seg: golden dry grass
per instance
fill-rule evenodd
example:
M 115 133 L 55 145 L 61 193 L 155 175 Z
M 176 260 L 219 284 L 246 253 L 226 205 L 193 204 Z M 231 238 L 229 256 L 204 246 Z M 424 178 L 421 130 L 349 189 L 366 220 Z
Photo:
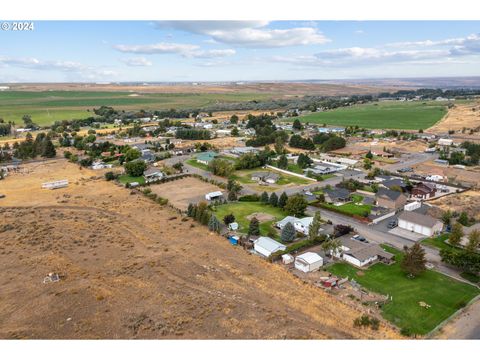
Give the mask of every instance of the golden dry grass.
M 466 128 L 475 128 L 480 126 L 480 101 L 477 100 L 471 103 L 465 104 L 457 104 L 451 108 L 442 120 L 430 128 L 429 127 L 428 132 L 441 133 L 445 133 L 451 130 L 461 130 L 465 127 Z
M 0 201 L 0 270 L 2 277 L 0 284 L 0 338 L 278 338 L 394 338 L 398 335 L 388 326 L 382 325 L 379 331 L 352 328 L 353 320 L 361 314 L 320 289 L 307 285 L 295 278 L 281 266 L 271 264 L 238 248 L 233 247 L 223 238 L 163 207 L 136 193 L 97 178 L 95 172 L 77 167 L 63 160 L 56 160 L 33 168 L 30 175 L 13 175 L 1 182 L 2 192 L 8 196 Z M 55 190 L 40 190 L 40 182 L 66 177 L 72 182 L 68 188 Z M 66 276 L 58 283 L 42 284 L 43 277 L 52 270 Z

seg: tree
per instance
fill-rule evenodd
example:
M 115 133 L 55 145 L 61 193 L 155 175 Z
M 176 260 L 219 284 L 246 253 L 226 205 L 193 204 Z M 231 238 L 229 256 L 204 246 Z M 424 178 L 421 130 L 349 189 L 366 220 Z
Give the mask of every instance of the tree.
M 239 119 L 237 115 L 235 114 L 233 114 L 230 119 L 230 123 L 235 124 L 237 124 Z
M 283 228 L 281 232 L 281 241 L 285 243 L 286 242 L 291 242 L 295 239 L 296 233 L 295 229 L 292 223 L 290 222 L 288 222 Z
M 44 149 L 42 153 L 42 156 L 48 158 L 52 158 L 56 156 L 56 151 L 54 146 L 51 140 L 47 137 L 45 141 Z
M 259 221 L 258 220 L 256 217 L 253 217 L 250 222 L 249 226 L 248 235 L 253 235 L 255 236 L 260 235 Z
M 173 167 L 175 169 L 180 172 L 183 172 L 183 167 L 184 167 L 183 163 L 179 162 L 178 162 L 174 164 Z
M 341 243 L 340 240 L 331 238 L 327 240 L 322 243 L 322 248 L 324 251 L 324 252 L 328 254 L 329 253 L 332 255 L 336 256 L 339 248 L 341 247 Z
M 288 200 L 288 197 L 286 193 L 284 191 L 279 198 L 278 204 L 278 208 L 279 207 L 283 209 L 285 206 Z
M 300 119 L 295 119 L 292 126 L 293 128 L 293 129 L 297 130 L 301 130 L 302 129 L 302 125 L 300 121 L 298 120 Z
M 129 162 L 137 159 L 141 156 L 141 152 L 137 149 L 133 148 L 129 149 L 125 152 L 125 161 Z
M 187 210 L 187 216 L 190 217 L 194 217 L 194 205 L 191 203 L 189 203 Z
M 451 224 L 452 214 L 450 210 L 446 210 L 448 211 L 443 212 L 441 218 L 441 220 L 445 226 L 449 226 Z
M 270 196 L 269 202 L 271 206 L 277 207 L 278 203 L 278 197 L 275 192 L 272 192 Z
M 124 167 L 127 174 L 133 177 L 137 177 L 142 176 L 147 167 L 144 161 L 138 160 L 134 160 L 136 161 L 127 162 Z
M 231 135 L 237 137 L 235 136 L 239 136 L 239 131 L 237 127 L 234 127 L 231 131 Z
M 472 274 L 478 274 L 480 271 L 480 256 L 477 252 L 473 252 L 465 250 L 460 250 L 447 248 L 440 250 L 440 254 L 442 261 L 448 264 L 452 265 Z
M 220 223 L 216 217 L 216 216 L 212 214 L 209 220 L 208 227 L 210 231 L 214 231 L 218 233 L 220 230 Z
M 298 194 L 288 198 L 288 199 L 284 209 L 287 213 L 287 214 L 292 216 L 299 217 L 303 216 L 306 208 L 308 204 L 304 197 Z
M 226 188 L 229 193 L 228 194 L 228 200 L 230 201 L 234 201 L 237 199 L 239 191 L 240 192 L 242 188 L 242 187 L 239 183 L 232 178 L 229 178 L 228 183 L 227 181 L 227 186 Z
M 370 159 L 366 158 L 364 160 L 364 169 L 369 170 L 372 168 L 373 164 L 373 163 Z
M 315 241 L 318 237 L 321 226 L 322 218 L 321 220 L 321 215 L 320 211 L 316 211 L 318 212 L 315 212 L 313 220 L 309 227 L 308 237 L 310 241 Z
M 274 146 L 275 152 L 279 155 L 284 153 L 284 141 L 281 137 L 277 137 L 275 140 L 275 144 Z
M 458 222 L 457 222 L 453 225 L 452 230 L 452 231 L 449 237 L 448 242 L 453 246 L 457 246 L 460 244 L 461 240 L 464 235 L 463 229 L 462 225 Z
M 269 197 L 267 192 L 265 191 L 264 191 L 261 196 L 261 199 L 260 199 L 262 203 L 267 204 L 269 203 Z
M 480 244 L 480 231 L 478 230 L 473 230 L 468 236 L 468 242 L 466 248 L 467 251 L 474 252 L 476 251 Z
M 233 214 L 230 214 L 226 215 L 223 219 L 224 224 L 228 226 L 230 224 L 234 222 L 235 222 L 235 216 Z
M 464 226 L 468 226 L 469 224 L 469 220 L 468 215 L 464 210 L 460 215 L 457 221 Z
M 287 158 L 283 153 L 279 158 L 277 162 L 277 166 L 282 169 L 286 169 L 288 166 L 288 160 Z
M 297 165 L 301 167 L 303 169 L 310 167 L 313 163 L 313 161 L 309 156 L 302 153 L 303 154 L 300 154 L 297 160 Z
M 110 171 L 105 173 L 105 178 L 107 181 L 111 181 L 115 179 L 115 176 L 113 172 Z
M 414 277 L 419 275 L 426 270 L 425 266 L 426 262 L 425 256 L 425 252 L 419 243 L 415 243 L 412 247 L 408 248 L 406 245 L 404 248 L 405 253 L 402 261 L 400 265 L 403 271 L 407 273 L 409 276 Z
M 366 153 L 365 158 L 372 159 L 373 159 L 373 155 L 371 151 L 369 150 L 367 154 Z

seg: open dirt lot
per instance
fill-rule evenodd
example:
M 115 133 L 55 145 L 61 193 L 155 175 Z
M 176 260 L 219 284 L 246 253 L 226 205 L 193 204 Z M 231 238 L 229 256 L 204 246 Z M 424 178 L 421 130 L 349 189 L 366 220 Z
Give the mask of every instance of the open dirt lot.
M 412 166 L 415 172 L 416 173 L 424 175 L 440 175 L 446 177 L 451 180 L 456 182 L 458 181 L 464 183 L 471 184 L 475 186 L 480 186 L 480 166 L 470 167 L 463 169 L 454 168 L 453 166 L 446 166 L 440 165 L 432 161 L 428 161 L 426 162 L 420 163 Z
M 274 265 L 232 246 L 224 239 L 189 220 L 183 221 L 178 215 L 142 196 L 103 180 L 92 178 L 94 171 L 86 170 L 75 176 L 78 167 L 59 159 L 48 166 L 37 166 L 29 177 L 14 175 L 1 182 L 2 193 L 8 196 L 0 201 L 0 324 L 0 338 L 302 338 L 390 338 L 399 336 L 390 328 L 382 325 L 379 331 L 352 328 L 352 323 L 361 313 L 336 300 L 326 292 L 303 283 L 280 266 Z M 63 177 L 71 178 L 71 187 L 52 191 L 40 189 L 40 182 Z M 64 277 L 57 283 L 42 284 L 42 280 L 49 272 L 58 272 Z
M 438 207 L 444 211 L 449 210 L 459 212 L 466 211 L 469 217 L 474 217 L 477 221 L 480 220 L 480 191 L 470 190 L 462 193 L 449 195 L 429 202 L 429 203 Z
M 480 126 L 480 99 L 471 103 L 465 104 L 457 104 L 451 108 L 442 120 L 430 128 L 429 127 L 428 132 L 441 133 L 445 133 L 451 130 L 462 130 L 464 127 L 470 129 L 476 128 Z
M 182 210 L 186 210 L 190 203 L 197 203 L 198 201 L 205 200 L 205 194 L 216 191 L 225 191 L 216 186 L 192 177 L 187 177 L 182 179 L 161 184 L 150 185 L 152 192 L 164 198 L 168 199 L 170 204 Z

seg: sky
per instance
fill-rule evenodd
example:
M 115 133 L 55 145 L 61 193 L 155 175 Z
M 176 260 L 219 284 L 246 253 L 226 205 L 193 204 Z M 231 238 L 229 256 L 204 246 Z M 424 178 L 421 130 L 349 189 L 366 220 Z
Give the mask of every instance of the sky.
M 0 82 L 153 82 L 258 81 L 394 78 L 423 77 L 480 76 L 480 21 L 243 21 L 35 21 L 33 31 L 0 30 Z

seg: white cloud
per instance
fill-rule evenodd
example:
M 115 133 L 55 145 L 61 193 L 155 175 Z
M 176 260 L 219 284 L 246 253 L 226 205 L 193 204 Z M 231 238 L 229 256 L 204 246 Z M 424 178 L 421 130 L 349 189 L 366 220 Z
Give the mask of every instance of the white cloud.
M 138 45 L 115 45 L 114 48 L 119 51 L 126 53 L 145 54 L 178 54 L 184 57 L 203 58 L 210 58 L 230 56 L 236 53 L 234 49 L 222 49 L 202 50 L 199 45 L 172 43 L 156 43 L 158 44 Z
M 121 59 L 122 62 L 129 66 L 145 67 L 154 65 L 152 63 L 152 62 L 143 57 L 134 57 L 136 58 Z
M 7 66 L 46 71 L 60 71 L 64 73 L 76 74 L 83 79 L 92 79 L 90 80 L 108 78 L 118 75 L 114 71 L 85 65 L 77 62 L 67 61 L 46 61 L 33 58 L 17 58 L 4 56 L 0 56 L 0 66 Z
M 444 39 L 442 40 L 425 40 L 421 41 L 399 42 L 387 44 L 387 46 L 391 47 L 414 48 L 437 47 L 450 47 L 450 54 L 454 56 L 472 54 L 476 53 L 480 53 L 480 34 L 471 34 L 465 37 Z
M 171 28 L 197 34 L 209 36 L 218 43 L 223 43 L 242 47 L 257 48 L 269 48 L 290 46 L 323 44 L 331 41 L 326 37 L 315 27 L 311 26 L 307 26 L 284 29 L 272 29 L 265 27 L 270 23 L 267 21 L 163 21 L 157 23 L 159 28 Z

